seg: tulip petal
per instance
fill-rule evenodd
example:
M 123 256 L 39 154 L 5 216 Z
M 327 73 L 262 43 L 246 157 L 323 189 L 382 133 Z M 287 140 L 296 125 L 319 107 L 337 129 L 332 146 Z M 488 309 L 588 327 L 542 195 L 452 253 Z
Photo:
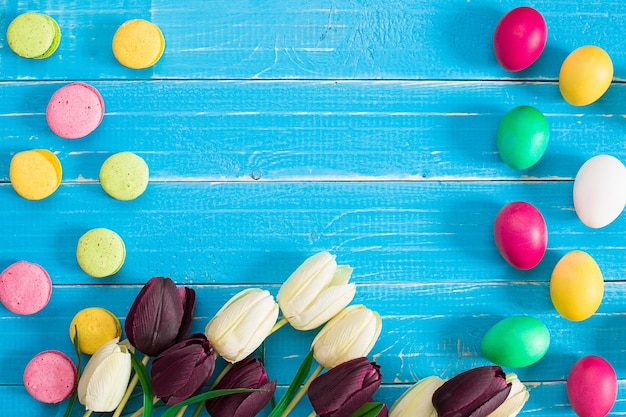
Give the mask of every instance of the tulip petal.
M 382 382 L 379 365 L 374 362 L 370 362 L 367 358 L 361 357 L 342 363 L 316 378 L 311 384 L 308 391 L 309 398 L 317 414 L 323 417 L 348 417 L 366 403 L 371 400 L 374 393 Z
M 177 337 L 177 340 L 184 338 L 188 333 L 190 331 L 195 311 L 196 295 L 195 290 L 187 287 L 179 287 L 178 292 L 180 301 L 183 308 L 183 315 Z
M 505 388 L 498 392 L 472 412 L 468 417 L 485 417 L 497 409 L 506 399 L 511 389 L 510 384 Z
M 86 409 L 98 412 L 109 412 L 114 410 L 122 399 L 129 381 L 131 372 L 131 361 L 130 352 L 115 343 L 111 344 L 108 341 L 104 349 L 99 349 L 90 360 L 87 365 L 79 383 L 80 388 L 79 393 L 79 399 L 81 404 L 85 405 Z
M 338 314 L 342 310 L 353 300 L 356 292 L 356 286 L 353 282 L 349 284 L 341 285 L 330 287 L 324 290 L 317 298 L 314 305 L 309 305 L 299 311 L 294 308 L 290 309 L 295 312 L 293 316 L 288 316 L 283 309 L 284 316 L 295 329 L 304 331 L 314 329 L 322 325 Z M 293 299 L 288 302 L 289 305 L 297 303 L 299 300 Z
M 316 361 L 329 370 L 339 364 L 358 357 L 365 356 L 370 352 L 377 340 L 382 328 L 382 322 L 379 314 L 361 305 L 354 305 L 346 308 L 328 322 L 320 331 L 312 342 L 312 347 Z
M 488 417 L 515 417 L 522 409 L 529 398 L 529 393 L 526 387 L 521 382 L 515 373 L 506 373 L 506 381 L 511 384 L 511 389 L 504 403 L 491 413 Z
M 334 275 L 337 268 L 335 256 L 327 252 L 320 252 L 306 259 L 291 275 L 281 286 L 276 299 L 285 313 L 285 308 L 289 310 L 289 306 L 285 305 L 283 309 L 282 300 L 286 300 L 297 299 L 301 301 L 301 305 L 308 305 L 312 303 L 317 295 L 325 288 L 331 284 Z M 288 311 L 287 315 L 291 315 L 291 311 Z
M 179 333 L 184 314 L 183 307 L 176 285 L 170 278 L 158 277 L 153 277 L 143 287 L 132 306 L 126 319 L 125 326 L 126 334 L 132 345 L 145 354 L 151 356 L 156 356 L 176 341 Z
M 278 305 L 267 290 L 252 288 L 243 291 L 233 297 L 225 305 L 207 325 L 205 331 L 206 335 L 216 352 L 226 360 L 232 363 L 236 363 L 249 355 L 258 348 L 269 334 L 278 317 Z
M 437 417 L 437 412 L 432 404 L 431 400 L 434 392 L 445 382 L 437 376 L 430 376 L 420 380 L 403 393 L 396 401 L 389 412 L 389 417 L 404 417 L 408 416 L 415 417 Z

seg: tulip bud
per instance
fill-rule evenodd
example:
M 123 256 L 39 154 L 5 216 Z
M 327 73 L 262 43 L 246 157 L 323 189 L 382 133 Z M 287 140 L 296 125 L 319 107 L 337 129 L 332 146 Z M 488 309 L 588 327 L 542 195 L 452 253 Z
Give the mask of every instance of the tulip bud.
M 150 356 L 156 356 L 186 335 L 191 327 L 195 305 L 195 290 L 185 287 L 177 288 L 175 284 L 170 278 L 158 277 L 152 277 L 144 286 L 136 298 L 127 316 L 125 323 L 125 329 L 129 342 L 143 353 Z
M 258 348 L 269 334 L 277 319 L 279 308 L 274 299 L 268 291 L 255 288 L 251 288 L 242 291 L 231 298 L 217 313 L 205 328 L 205 333 L 216 352 L 228 362 L 235 363 L 245 358 Z
M 506 373 L 506 382 L 511 384 L 511 389 L 504 403 L 498 407 L 495 411 L 491 413 L 488 417 L 515 417 L 522 409 L 529 398 L 529 393 L 526 387 L 521 382 L 515 373 Z
M 382 378 L 379 365 L 374 362 L 370 362 L 366 357 L 360 357 L 340 364 L 315 378 L 310 385 L 307 392 L 311 403 L 316 413 L 321 417 L 348 417 L 366 403 L 372 400 L 372 396 L 381 384 Z
M 277 300 L 284 318 L 295 328 L 299 330 L 309 330 L 317 328 L 332 318 L 348 305 L 354 297 L 356 290 L 355 283 L 348 283 L 353 269 L 346 265 L 337 266 L 334 256 L 327 252 L 320 252 L 304 261 L 281 286 L 277 296 Z
M 380 315 L 362 305 L 354 305 L 346 308 L 324 325 L 312 342 L 312 347 L 315 360 L 322 366 L 329 369 L 355 358 L 366 356 L 370 352 L 377 340 L 382 328 L 382 321 Z
M 459 374 L 447 381 L 434 392 L 432 402 L 437 412 L 439 417 L 485 417 L 498 408 L 506 399 L 511 389 L 511 383 L 507 383 L 505 374 L 500 366 L 484 366 L 468 370 Z
M 437 412 L 432 403 L 433 393 L 445 382 L 437 376 L 430 376 L 420 380 L 403 393 L 396 401 L 391 408 L 389 415 L 391 417 L 437 417 Z
M 176 404 L 194 395 L 206 383 L 213 372 L 215 364 L 215 357 L 211 345 L 203 334 L 196 333 L 166 349 L 153 360 L 151 367 L 151 378 L 154 394 L 162 400 L 165 404 L 170 405 Z
M 80 403 L 84 405 L 86 409 L 98 412 L 109 412 L 114 410 L 121 401 L 129 382 L 132 367 L 130 350 L 125 344 L 118 344 L 119 338 L 115 338 L 103 344 L 92 356 L 85 367 L 78 384 L 77 393 Z
M 270 382 L 265 369 L 259 358 L 247 358 L 234 365 L 219 382 L 215 385 L 214 390 L 231 389 L 241 388 L 248 389 L 259 389 L 260 391 L 232 394 L 213 398 L 206 401 L 206 408 L 209 414 L 213 417 L 255 417 L 268 403 L 273 396 L 276 389 L 276 380 Z

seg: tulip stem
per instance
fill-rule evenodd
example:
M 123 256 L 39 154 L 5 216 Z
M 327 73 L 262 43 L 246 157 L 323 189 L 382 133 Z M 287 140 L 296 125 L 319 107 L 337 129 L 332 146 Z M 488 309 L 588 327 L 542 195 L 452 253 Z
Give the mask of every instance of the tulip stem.
M 86 411 L 83 416 L 84 417 L 89 417 L 93 412 L 93 410 L 86 410 Z
M 143 406 L 139 408 L 139 409 L 129 416 L 130 417 L 139 417 L 143 412 L 144 408 Z M 155 396 L 153 399 L 153 404 L 156 404 L 159 400 L 159 398 Z
M 279 321 L 277 321 L 270 331 L 269 334 L 271 334 L 273 333 L 288 323 L 288 321 L 286 318 L 282 317 Z
M 317 415 L 318 414 L 314 411 L 310 413 L 308 417 L 316 417 Z
M 213 389 L 224 377 L 230 370 L 234 365 L 235 364 L 229 363 L 228 363 L 217 377 L 210 387 L 209 391 Z M 205 406 L 206 400 L 202 400 L 198 405 L 194 411 L 194 412 L 191 417 L 197 417 Z
M 301 399 L 306 393 L 310 385 L 315 378 L 322 372 L 324 368 L 322 365 L 318 365 L 318 366 L 309 377 L 302 386 L 296 395 L 289 404 L 285 410 L 280 417 L 287 417 L 290 413 L 295 407 Z
M 139 380 L 139 376 L 136 372 L 129 384 L 125 393 L 120 403 L 111 417 L 120 417 L 129 399 Z M 142 363 L 146 366 L 151 356 L 145 355 L 142 359 Z

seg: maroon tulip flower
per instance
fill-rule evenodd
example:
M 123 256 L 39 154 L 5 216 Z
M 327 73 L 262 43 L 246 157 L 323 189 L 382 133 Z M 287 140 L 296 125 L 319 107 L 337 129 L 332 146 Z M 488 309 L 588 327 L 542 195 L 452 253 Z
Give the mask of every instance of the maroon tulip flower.
M 177 288 L 175 283 L 170 278 L 158 277 L 152 277 L 144 286 L 136 298 L 127 316 L 125 323 L 125 332 L 132 345 L 140 351 L 149 356 L 157 356 L 166 349 L 185 336 L 189 331 L 192 322 L 195 306 L 195 290 L 185 287 Z
M 506 399 L 511 389 L 511 384 L 507 383 L 505 374 L 500 366 L 483 366 L 466 371 L 448 380 L 435 391 L 432 397 L 432 402 L 437 412 L 439 417 L 485 417 L 498 408 Z
M 259 358 L 247 358 L 235 364 L 222 379 L 215 386 L 213 390 L 242 388 L 263 390 L 247 393 L 240 393 L 227 395 L 210 399 L 206 401 L 206 409 L 212 417 L 255 417 L 267 404 L 273 396 L 276 389 L 276 380 L 270 382 L 264 366 Z
M 348 417 L 366 403 L 371 401 L 374 393 L 381 384 L 382 378 L 379 365 L 374 362 L 370 362 L 365 356 L 344 362 L 336 366 L 313 380 L 307 392 L 311 403 L 316 413 L 322 417 Z
M 212 374 L 215 366 L 215 355 L 210 343 L 203 334 L 196 333 L 166 349 L 153 360 L 151 367 L 151 378 L 154 394 L 162 400 L 166 405 L 173 405 L 185 400 L 197 393 L 208 380 Z

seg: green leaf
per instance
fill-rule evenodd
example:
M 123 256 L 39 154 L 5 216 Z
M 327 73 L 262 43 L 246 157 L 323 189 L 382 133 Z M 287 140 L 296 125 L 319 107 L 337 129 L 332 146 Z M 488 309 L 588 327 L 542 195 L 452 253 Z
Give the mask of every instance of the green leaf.
M 131 353 L 131 360 L 132 366 L 136 373 L 138 377 L 142 387 L 143 393 L 143 417 L 151 417 L 153 404 L 152 401 L 154 395 L 152 388 L 149 374 L 146 367 L 137 357 L 134 353 Z
M 192 397 L 168 408 L 168 410 L 161 417 L 173 417 L 178 412 L 180 408 L 213 398 L 221 396 L 242 393 L 246 393 L 264 391 L 268 391 L 263 389 L 250 389 L 239 388 L 235 389 L 212 390 Z
M 300 366 L 287 390 L 281 399 L 268 417 L 277 417 L 281 416 L 295 396 L 303 383 L 306 379 L 311 369 L 313 358 L 313 349 L 307 355 Z
M 80 377 L 82 365 L 82 360 L 80 348 L 79 343 L 79 337 L 77 327 L 75 324 L 75 334 L 73 340 L 74 349 L 77 356 L 77 362 L 78 360 L 77 369 L 77 379 Z M 64 414 L 64 417 L 70 417 L 74 405 L 77 397 L 77 386 L 75 386 L 69 401 L 68 406 Z
M 362 406 L 356 411 L 349 416 L 351 417 L 376 417 L 383 408 L 385 404 L 378 402 L 368 402 Z

